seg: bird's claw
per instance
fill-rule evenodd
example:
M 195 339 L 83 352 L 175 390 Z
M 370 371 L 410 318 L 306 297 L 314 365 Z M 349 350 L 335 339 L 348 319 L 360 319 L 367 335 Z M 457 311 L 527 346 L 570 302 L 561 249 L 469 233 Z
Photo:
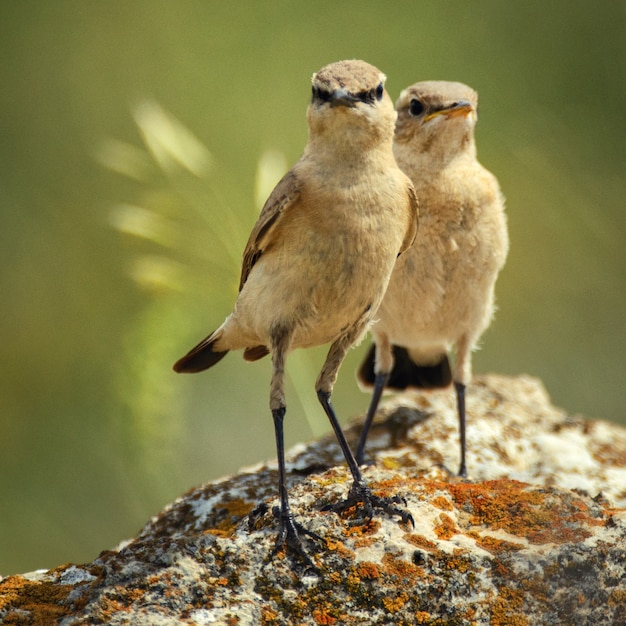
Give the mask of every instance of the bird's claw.
M 322 538 L 316 533 L 308 529 L 294 519 L 292 513 L 282 513 L 280 507 L 276 506 L 272 508 L 272 513 L 275 518 L 279 519 L 280 525 L 274 548 L 271 554 L 272 559 L 282 548 L 300 558 L 308 567 L 317 572 L 318 568 L 309 555 L 302 543 L 301 536 L 306 536 L 318 542 L 323 542 Z
M 360 512 L 358 516 L 354 518 L 348 523 L 351 525 L 358 525 L 366 523 L 373 518 L 377 511 L 381 511 L 390 516 L 399 516 L 404 524 L 410 524 L 415 527 L 414 518 L 408 510 L 399 506 L 406 507 L 406 500 L 398 495 L 389 498 L 385 498 L 374 495 L 367 486 L 355 482 L 352 487 L 346 499 L 333 504 L 326 505 L 322 510 L 334 512 L 341 516 L 348 510 L 353 508 Z

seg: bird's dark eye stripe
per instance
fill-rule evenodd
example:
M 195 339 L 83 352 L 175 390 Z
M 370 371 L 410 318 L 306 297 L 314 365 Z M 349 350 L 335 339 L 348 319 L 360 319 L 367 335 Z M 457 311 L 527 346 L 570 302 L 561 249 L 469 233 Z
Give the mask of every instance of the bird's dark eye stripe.
M 316 86 L 312 86 L 312 97 L 323 102 L 328 102 L 331 98 L 331 93 L 326 90 Z
M 384 92 L 384 88 L 381 82 L 376 88 L 366 91 L 359 92 L 358 97 L 361 101 L 365 103 L 372 104 L 376 100 L 381 100 L 383 96 Z
M 382 82 L 374 89 L 359 92 L 356 97 L 364 103 L 371 104 L 376 100 L 381 100 L 384 93 L 384 88 Z M 329 102 L 332 98 L 332 93 L 329 91 L 317 86 L 312 86 L 312 99 L 321 101 L 322 102 Z

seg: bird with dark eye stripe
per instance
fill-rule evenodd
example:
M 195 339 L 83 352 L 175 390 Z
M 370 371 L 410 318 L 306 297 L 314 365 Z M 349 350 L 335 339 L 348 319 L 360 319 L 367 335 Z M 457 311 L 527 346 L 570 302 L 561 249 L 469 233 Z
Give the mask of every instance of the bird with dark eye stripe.
M 331 402 L 331 395 L 343 358 L 374 320 L 398 255 L 409 247 L 415 236 L 417 225 L 417 202 L 410 179 L 398 168 L 392 149 L 396 112 L 383 84 L 385 77 L 377 68 L 359 60 L 332 63 L 313 75 L 312 99 L 307 111 L 309 138 L 302 157 L 277 185 L 264 206 L 244 250 L 239 293 L 231 316 L 215 331 L 174 364 L 175 372 L 195 373 L 214 366 L 232 350 L 242 350 L 245 359 L 252 362 L 271 354 L 270 408 L 274 424 L 278 463 L 278 492 L 281 504 L 273 510 L 280 526 L 273 554 L 284 548 L 312 568 L 316 567 L 302 542 L 303 538 L 320 539 L 296 520 L 289 506 L 284 448 L 285 388 L 285 362 L 291 350 L 330 343 L 328 355 L 315 384 L 318 399 L 332 426 L 353 478 L 347 498 L 330 506 L 329 510 L 365 521 L 378 512 L 400 517 L 405 524 L 414 522 L 410 513 L 399 505 L 399 499 L 375 495 L 367 485 L 348 445 Z

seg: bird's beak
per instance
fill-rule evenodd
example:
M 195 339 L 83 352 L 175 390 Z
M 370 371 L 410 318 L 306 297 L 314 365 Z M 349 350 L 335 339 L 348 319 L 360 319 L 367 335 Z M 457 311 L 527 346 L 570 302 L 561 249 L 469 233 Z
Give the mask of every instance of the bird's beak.
M 474 110 L 472 104 L 466 101 L 458 101 L 449 107 L 437 110 L 429 114 L 424 119 L 424 123 L 440 115 L 444 115 L 448 119 L 452 117 L 468 117 Z
M 359 99 L 351 94 L 345 89 L 338 89 L 333 92 L 331 96 L 330 103 L 331 107 L 340 106 L 345 106 L 351 108 L 355 107 Z

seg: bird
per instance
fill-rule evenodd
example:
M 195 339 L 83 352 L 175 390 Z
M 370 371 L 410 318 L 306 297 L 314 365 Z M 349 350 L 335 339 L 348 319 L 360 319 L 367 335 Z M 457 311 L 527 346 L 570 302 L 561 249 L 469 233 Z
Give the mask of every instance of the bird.
M 354 480 L 346 500 L 330 507 L 339 514 L 357 504 L 368 518 L 379 509 L 413 522 L 409 512 L 382 498 L 376 497 L 366 484 L 340 426 L 330 397 L 342 362 L 348 350 L 366 333 L 384 295 L 397 257 L 411 245 L 417 229 L 418 209 L 412 183 L 396 164 L 392 148 L 396 111 L 385 87 L 386 76 L 376 67 L 358 59 L 330 63 L 312 75 L 312 96 L 307 109 L 308 139 L 301 157 L 277 184 L 263 207 L 244 250 L 238 295 L 233 310 L 224 323 L 174 364 L 175 372 L 190 373 L 206 370 L 222 359 L 229 351 L 242 350 L 244 359 L 251 362 L 271 354 L 270 408 L 274 425 L 278 463 L 280 507 L 273 510 L 280 524 L 273 554 L 284 547 L 312 564 L 300 536 L 313 534 L 294 518 L 289 505 L 284 454 L 285 382 L 285 360 L 293 349 L 331 344 L 315 386 L 317 396 L 332 426 Z
M 410 388 L 444 388 L 453 382 L 456 391 L 460 438 L 460 476 L 467 477 L 465 392 L 472 377 L 472 353 L 494 314 L 494 292 L 496 280 L 508 254 L 509 242 L 503 195 L 496 177 L 478 162 L 475 135 L 478 107 L 478 92 L 463 83 L 446 81 L 423 81 L 410 86 L 401 92 L 396 104 L 398 114 L 394 139 L 394 153 L 399 166 L 412 180 L 420 205 L 420 227 L 412 247 L 398 259 L 386 293 L 371 330 L 374 341 L 357 371 L 357 379 L 363 389 L 374 390 L 361 432 L 355 456 L 360 465 L 364 463 L 367 436 L 384 389 L 403 390 Z M 454 354 L 453 367 L 449 363 L 452 350 Z

